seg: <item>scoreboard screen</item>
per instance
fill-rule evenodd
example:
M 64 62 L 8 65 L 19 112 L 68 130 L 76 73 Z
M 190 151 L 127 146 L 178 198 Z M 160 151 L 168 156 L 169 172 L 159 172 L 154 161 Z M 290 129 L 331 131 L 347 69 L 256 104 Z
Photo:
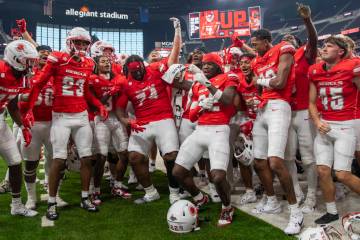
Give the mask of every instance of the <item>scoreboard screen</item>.
M 222 11 L 216 10 L 208 10 L 206 11 L 189 13 L 189 31 L 190 39 L 202 39 L 225 38 L 229 37 L 235 33 L 240 36 L 249 36 L 252 30 L 253 31 L 261 28 L 261 10 L 259 6 L 249 7 L 246 11 L 245 9 L 237 10 Z

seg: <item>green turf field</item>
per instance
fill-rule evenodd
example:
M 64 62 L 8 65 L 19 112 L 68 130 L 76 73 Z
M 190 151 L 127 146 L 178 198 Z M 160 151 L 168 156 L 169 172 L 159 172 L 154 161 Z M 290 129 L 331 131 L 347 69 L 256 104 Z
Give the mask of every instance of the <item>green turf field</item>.
M 163 173 L 157 171 L 153 176 L 154 181 L 162 197 L 159 201 L 145 205 L 134 205 L 131 200 L 115 199 L 108 194 L 104 194 L 104 202 L 98 213 L 88 213 L 79 208 L 79 193 L 80 185 L 79 174 L 75 173 L 67 173 L 67 177 L 62 187 L 61 195 L 63 199 L 70 203 L 69 207 L 60 210 L 60 219 L 55 222 L 55 227 L 45 228 L 41 228 L 41 218 L 44 214 L 46 209 L 46 203 L 42 202 L 38 209 L 40 213 L 36 218 L 26 218 L 18 216 L 10 216 L 10 194 L 0 195 L 0 239 L 24 240 L 57 239 L 71 240 L 76 239 L 97 240 L 104 239 L 108 240 L 113 239 L 203 239 L 209 240 L 212 239 L 276 239 L 291 239 L 284 235 L 282 231 L 271 226 L 264 222 L 239 211 L 237 211 L 232 225 L 223 229 L 216 228 L 216 223 L 219 213 L 220 205 L 210 204 L 205 211 L 201 212 L 199 216 L 209 218 L 210 221 L 201 223 L 201 230 L 196 232 L 182 235 L 178 235 L 170 232 L 167 227 L 166 216 L 169 205 L 167 194 L 167 190 L 166 179 Z M 3 177 L 6 169 L 4 161 L 0 161 L 0 176 Z M 134 198 L 139 197 L 144 193 L 133 190 Z M 103 187 L 105 193 L 109 192 L 108 184 L 104 181 Z M 23 188 L 23 203 L 26 199 L 26 195 Z M 38 185 L 38 195 L 40 199 L 40 185 Z

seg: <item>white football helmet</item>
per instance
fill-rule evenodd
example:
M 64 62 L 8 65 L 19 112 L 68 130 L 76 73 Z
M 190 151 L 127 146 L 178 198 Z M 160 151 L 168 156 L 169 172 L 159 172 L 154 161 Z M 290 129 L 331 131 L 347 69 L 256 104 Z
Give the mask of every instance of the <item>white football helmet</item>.
M 350 213 L 349 213 L 342 218 L 342 224 L 345 231 L 348 235 L 351 240 L 360 240 L 360 212 L 352 212 Z
M 326 226 L 328 227 L 312 227 L 308 228 L 301 233 L 298 237 L 299 240 L 342 240 L 342 236 L 340 232 L 335 229 L 335 228 L 331 226 Z
M 198 213 L 196 208 L 194 204 L 187 200 L 177 200 L 169 209 L 167 215 L 167 221 L 169 226 L 169 230 L 176 233 L 187 233 L 192 231 L 196 229 L 197 228 L 198 220 Z
M 250 166 L 252 163 L 254 159 L 253 152 L 253 141 L 247 137 L 242 133 L 240 133 L 238 137 L 235 141 L 233 145 L 234 151 L 234 157 L 245 166 Z
M 33 66 L 38 58 L 38 53 L 35 47 L 29 42 L 25 40 L 14 40 L 7 45 L 4 52 L 4 61 L 5 61 L 11 66 L 18 71 L 24 71 Z
M 112 52 L 109 57 L 114 57 L 115 50 L 113 46 L 110 43 L 103 41 L 100 40 L 96 42 L 91 46 L 90 52 L 92 57 L 96 57 L 105 55 L 104 52 L 105 49 L 110 49 Z
M 85 56 L 89 51 L 89 49 L 91 41 L 91 37 L 88 31 L 83 28 L 79 27 L 75 27 L 68 32 L 66 39 L 66 52 L 70 54 L 70 53 L 74 51 L 75 55 L 81 56 Z M 89 44 L 88 48 L 85 50 L 78 50 L 74 45 L 73 41 L 75 41 L 76 40 L 80 40 L 87 41 Z
M 129 56 L 129 55 L 125 53 L 121 53 L 116 55 L 116 59 L 115 61 L 123 66 L 125 64 L 126 60 Z

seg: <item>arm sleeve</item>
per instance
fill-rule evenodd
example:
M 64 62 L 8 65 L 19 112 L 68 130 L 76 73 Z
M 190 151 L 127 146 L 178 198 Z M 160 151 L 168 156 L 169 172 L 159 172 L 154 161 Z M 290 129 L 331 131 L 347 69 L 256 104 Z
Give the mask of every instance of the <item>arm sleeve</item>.
M 293 45 L 287 43 L 285 44 L 284 44 L 280 47 L 279 52 L 280 50 L 279 57 L 284 54 L 289 54 L 294 55 L 296 51 L 296 50 Z

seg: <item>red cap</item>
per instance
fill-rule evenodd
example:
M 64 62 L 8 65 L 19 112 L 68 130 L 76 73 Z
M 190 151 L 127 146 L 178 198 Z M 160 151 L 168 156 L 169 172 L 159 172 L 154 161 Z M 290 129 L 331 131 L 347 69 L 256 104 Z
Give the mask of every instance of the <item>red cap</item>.
M 203 63 L 210 62 L 211 62 L 217 65 L 222 69 L 223 69 L 223 63 L 221 58 L 218 54 L 214 53 L 209 53 L 204 55 L 202 61 Z

